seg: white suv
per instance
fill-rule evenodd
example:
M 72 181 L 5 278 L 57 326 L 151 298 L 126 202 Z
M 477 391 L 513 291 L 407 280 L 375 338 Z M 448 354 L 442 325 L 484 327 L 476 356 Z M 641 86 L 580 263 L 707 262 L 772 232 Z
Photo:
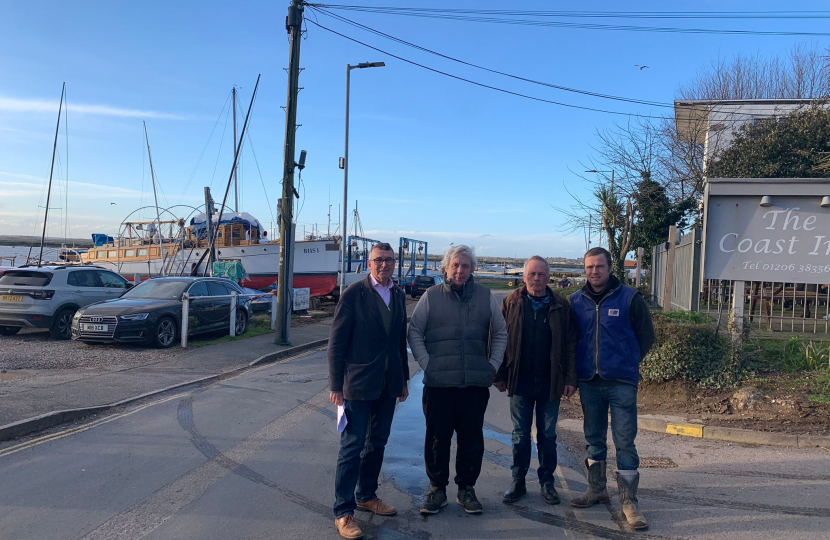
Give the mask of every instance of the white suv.
M 69 339 L 71 335 L 71 324 L 75 311 L 90 304 L 120 297 L 132 284 L 113 271 L 95 266 L 43 266 L 39 267 L 22 267 L 5 271 L 0 277 L 0 336 L 15 335 L 22 328 L 47 328 L 55 339 Z

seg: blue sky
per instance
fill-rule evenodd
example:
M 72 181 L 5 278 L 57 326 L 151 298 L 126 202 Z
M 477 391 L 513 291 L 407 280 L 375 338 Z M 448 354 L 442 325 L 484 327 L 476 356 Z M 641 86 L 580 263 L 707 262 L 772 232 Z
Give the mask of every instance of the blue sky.
M 116 233 L 119 223 L 132 211 L 152 201 L 141 120 L 147 123 L 162 205 L 200 204 L 207 184 L 219 200 L 231 166 L 231 124 L 222 110 L 233 84 L 240 86 L 240 100 L 246 108 L 258 73 L 263 75 L 242 163 L 242 207 L 269 227 L 280 191 L 288 46 L 284 23 L 288 1 L 252 2 L 63 2 L 6 2 L 0 25 L 0 234 L 39 234 L 61 85 L 67 82 L 69 186 L 65 193 L 67 141 L 62 131 L 48 234 L 62 237 L 67 222 L 70 237 L 86 237 L 93 232 Z M 584 250 L 583 234 L 565 234 L 557 207 L 568 203 L 563 184 L 579 195 L 585 193 L 576 172 L 592 153 L 595 132 L 627 118 L 524 100 L 434 74 L 347 41 L 309 24 L 302 47 L 297 147 L 309 151 L 300 199 L 299 231 L 317 225 L 325 232 L 330 192 L 334 229 L 343 186 L 337 159 L 343 154 L 345 64 L 384 60 L 386 68 L 352 71 L 349 206 L 357 199 L 365 235 L 397 244 L 399 235 L 428 240 L 431 252 L 443 251 L 451 242 L 473 244 L 481 255 L 579 256 Z M 497 25 L 340 11 L 346 17 L 445 54 L 521 76 L 592 91 L 671 103 L 677 87 L 718 56 L 783 53 L 794 44 L 805 42 L 827 47 L 830 40 L 821 38 L 644 33 Z M 470 79 L 551 100 L 630 113 L 659 114 L 671 111 L 580 96 L 514 81 L 439 59 L 321 16 L 320 23 L 395 54 Z M 627 24 L 825 32 L 827 21 L 678 21 L 631 21 Z M 361 5 L 505 8 L 503 2 L 363 0 Z M 585 2 L 575 8 L 544 1 L 523 0 L 510 6 L 515 9 L 573 9 L 605 11 L 622 9 L 618 2 Z M 702 2 L 684 8 L 699 10 L 776 10 L 781 2 Z M 791 10 L 825 9 L 826 2 L 788 2 Z M 627 10 L 667 10 L 665 2 L 639 2 Z

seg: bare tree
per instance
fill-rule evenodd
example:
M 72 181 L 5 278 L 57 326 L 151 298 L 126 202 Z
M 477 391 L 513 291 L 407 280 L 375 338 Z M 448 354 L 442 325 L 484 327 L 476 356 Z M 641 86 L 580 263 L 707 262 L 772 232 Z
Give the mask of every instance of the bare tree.
M 800 98 L 822 99 L 830 97 L 830 65 L 827 61 L 830 48 L 822 49 L 801 44 L 793 47 L 783 56 L 763 57 L 759 54 L 749 56 L 740 54 L 729 60 L 719 58 L 698 72 L 694 79 L 678 88 L 677 99 L 695 100 L 773 99 Z

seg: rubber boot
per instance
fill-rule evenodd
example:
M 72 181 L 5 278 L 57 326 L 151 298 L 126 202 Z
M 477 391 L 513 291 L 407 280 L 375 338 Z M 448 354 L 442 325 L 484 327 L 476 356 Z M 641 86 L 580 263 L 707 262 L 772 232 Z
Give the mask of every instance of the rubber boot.
M 606 469 L 606 461 L 597 461 L 589 466 L 587 458 L 584 463 L 588 471 L 588 488 L 585 494 L 579 497 L 570 500 L 570 505 L 577 508 L 586 508 L 598 503 L 609 503 L 609 498 L 606 486 L 607 482 Z
M 622 475 L 618 471 L 616 475 L 618 487 L 618 491 L 622 512 L 628 524 L 632 529 L 639 530 L 643 530 L 648 528 L 648 524 L 644 516 L 638 507 L 638 500 L 637 495 L 639 479 L 639 473 L 632 475 Z

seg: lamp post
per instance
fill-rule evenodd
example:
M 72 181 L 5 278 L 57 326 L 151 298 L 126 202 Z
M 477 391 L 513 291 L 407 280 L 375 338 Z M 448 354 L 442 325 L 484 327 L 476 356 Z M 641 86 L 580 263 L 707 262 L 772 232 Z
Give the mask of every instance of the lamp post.
M 346 230 L 347 224 L 348 200 L 348 170 L 349 148 L 349 110 L 350 88 L 350 73 L 352 69 L 360 69 L 378 67 L 385 67 L 385 62 L 375 62 L 371 63 L 360 63 L 356 65 L 347 65 L 346 76 L 346 96 L 345 119 L 345 143 L 344 156 L 341 160 L 340 166 L 344 171 L 343 216 L 342 214 L 341 237 L 341 257 L 340 280 L 340 293 L 342 296 L 345 286 L 345 272 L 346 248 L 348 235 Z
M 614 192 L 615 176 L 615 170 L 600 170 L 592 169 L 584 171 L 587 173 L 611 173 L 611 190 L 612 196 Z M 600 227 L 603 222 L 604 224 L 604 216 L 600 216 L 601 218 L 598 224 Z M 589 227 L 589 248 L 591 243 L 590 226 Z M 599 237 L 599 244 L 601 247 L 602 236 L 600 232 Z

